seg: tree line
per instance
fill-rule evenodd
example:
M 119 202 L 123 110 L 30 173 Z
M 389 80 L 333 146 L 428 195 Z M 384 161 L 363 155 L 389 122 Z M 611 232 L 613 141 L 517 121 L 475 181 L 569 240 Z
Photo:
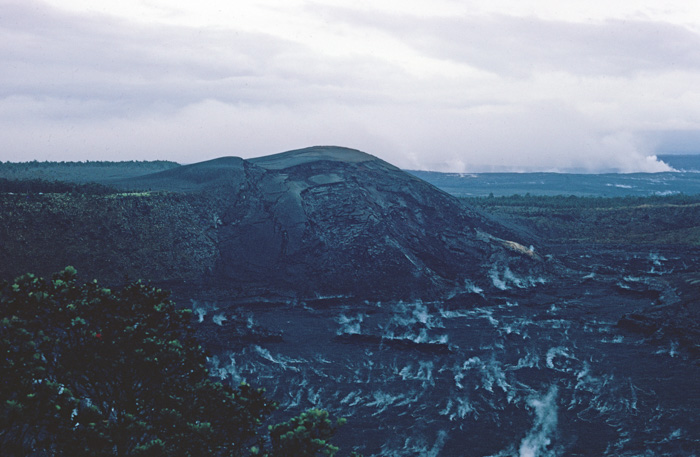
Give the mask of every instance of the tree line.
M 50 181 L 39 179 L 15 180 L 0 178 L 0 193 L 21 193 L 25 194 L 38 193 L 55 193 L 78 194 L 101 195 L 109 195 L 118 191 L 112 187 L 93 182 L 79 183 L 64 181 Z
M 554 209 L 579 208 L 617 208 L 647 205 L 688 205 L 700 203 L 700 195 L 691 195 L 682 193 L 671 195 L 633 196 L 617 197 L 586 197 L 570 195 L 558 195 L 552 196 L 532 195 L 528 193 L 523 195 L 517 194 L 506 196 L 496 196 L 490 195 L 486 197 L 460 197 L 462 201 L 471 205 L 485 208 L 494 207 L 520 207 L 525 206 Z
M 93 161 L 89 160 L 85 161 L 41 161 L 33 160 L 21 162 L 0 161 L 0 168 L 13 169 L 17 169 L 36 168 L 40 167 L 44 168 L 59 167 L 93 167 L 97 166 L 104 167 L 116 167 L 133 166 L 159 168 L 178 166 L 176 162 L 164 160 L 146 161 Z

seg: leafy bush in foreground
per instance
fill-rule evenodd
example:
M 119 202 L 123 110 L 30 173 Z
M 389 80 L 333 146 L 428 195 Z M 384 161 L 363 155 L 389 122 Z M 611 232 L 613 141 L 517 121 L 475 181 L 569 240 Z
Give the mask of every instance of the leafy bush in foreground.
M 194 337 L 189 310 L 178 309 L 164 291 L 136 282 L 116 291 L 101 287 L 95 282 L 82 284 L 77 281 L 75 268 L 69 267 L 47 281 L 28 274 L 0 287 L 0 445 L 4 456 L 46 456 L 59 455 L 82 456 L 188 456 L 289 455 L 289 445 L 300 451 L 297 455 L 333 455 L 337 449 L 326 442 L 336 429 L 324 412 L 305 413 L 285 424 L 270 427 L 272 438 L 265 438 L 258 434 L 259 427 L 276 406 L 261 391 L 244 384 L 236 388 L 212 381 L 207 372 L 205 353 Z M 305 434 L 294 434 L 294 440 L 282 444 L 276 432 L 298 422 L 314 429 Z

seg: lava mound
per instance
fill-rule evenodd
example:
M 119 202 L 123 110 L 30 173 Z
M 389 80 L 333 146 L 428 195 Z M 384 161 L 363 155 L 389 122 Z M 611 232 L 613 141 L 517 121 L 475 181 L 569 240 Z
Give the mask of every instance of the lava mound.
M 0 276 L 7 278 L 30 271 L 47 276 L 69 264 L 88 277 L 114 284 L 140 278 L 175 288 L 181 286 L 221 292 L 226 298 L 263 298 L 316 300 L 320 304 L 342 297 L 373 300 L 450 298 L 454 303 L 471 296 L 475 301 L 483 291 L 527 288 L 542 281 L 546 263 L 537 255 L 528 238 L 516 228 L 507 227 L 414 176 L 365 152 L 339 147 L 313 147 L 249 160 L 227 157 L 103 183 L 117 188 L 112 195 L 35 194 L 28 197 L 8 196 L 13 201 L 0 221 L 0 232 L 10 234 L 0 253 L 16 261 L 0 264 Z
M 169 170 L 121 183 L 125 186 L 201 193 L 216 202 L 215 228 L 210 235 L 216 240 L 218 251 L 215 266 L 206 279 L 212 286 L 228 288 L 239 293 L 292 295 L 306 298 L 336 296 L 347 296 L 376 299 L 430 297 L 470 293 L 496 285 L 500 288 L 524 287 L 534 281 L 532 277 L 541 273 L 542 262 L 530 247 L 526 248 L 520 234 L 467 207 L 451 196 L 388 163 L 361 151 L 337 147 L 314 147 L 248 160 L 224 158 Z

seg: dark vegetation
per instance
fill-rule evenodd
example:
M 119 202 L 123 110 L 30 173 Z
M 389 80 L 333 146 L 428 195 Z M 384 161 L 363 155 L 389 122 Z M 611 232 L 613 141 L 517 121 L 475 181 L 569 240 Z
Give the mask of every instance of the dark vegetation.
M 547 244 L 623 244 L 646 245 L 700 245 L 700 195 L 685 195 L 611 198 L 597 197 L 512 195 L 507 197 L 462 198 L 464 202 L 494 215 L 521 225 Z
M 173 161 L 124 161 L 120 162 L 98 161 L 72 162 L 41 162 L 35 161 L 14 163 L 10 162 L 0 162 L 0 178 L 11 180 L 28 180 L 63 181 L 80 183 L 97 182 L 101 183 L 111 180 L 133 177 L 178 167 L 181 166 Z
M 101 184 L 93 182 L 80 183 L 64 181 L 48 181 L 41 179 L 12 180 L 4 178 L 0 178 L 0 193 L 21 193 L 28 194 L 51 193 L 88 194 L 89 195 L 105 195 L 117 192 L 114 188 Z
M 209 376 L 205 352 L 196 339 L 191 323 L 191 311 L 177 307 L 162 290 L 137 282 L 116 290 L 105 288 L 95 282 L 84 284 L 77 280 L 76 269 L 68 267 L 48 281 L 29 274 L 0 286 L 0 448 L 3 456 L 238 456 L 246 455 L 274 456 L 332 456 L 339 450 L 328 441 L 344 421 L 332 422 L 325 411 L 311 410 L 280 424 L 266 426 L 276 405 L 265 397 L 264 392 L 245 384 L 235 387 L 215 381 Z

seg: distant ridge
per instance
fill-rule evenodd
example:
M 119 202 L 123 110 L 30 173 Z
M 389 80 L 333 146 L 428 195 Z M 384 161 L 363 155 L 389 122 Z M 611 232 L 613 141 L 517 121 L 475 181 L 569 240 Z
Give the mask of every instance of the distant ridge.
M 629 173 L 587 174 L 549 173 L 446 173 L 423 171 L 409 171 L 414 175 L 457 197 L 475 197 L 523 195 L 566 196 L 594 197 L 659 196 L 681 194 L 700 194 L 700 173 L 696 172 Z
M 157 160 L 159 161 L 123 161 L 119 162 L 103 161 L 71 162 L 40 162 L 36 161 L 15 163 L 9 162 L 0 162 L 0 178 L 15 180 L 40 179 L 48 181 L 59 181 L 80 183 L 97 182 L 104 184 L 112 180 L 122 179 L 149 174 L 160 171 L 180 167 L 176 162 Z
M 665 154 L 657 156 L 659 160 L 663 161 L 676 170 L 688 172 L 700 172 L 700 154 L 684 155 Z
M 109 184 L 125 189 L 144 190 L 162 190 L 180 192 L 193 192 L 220 186 L 228 186 L 240 184 L 245 178 L 245 161 L 238 157 L 223 157 L 198 163 L 171 168 L 163 171 L 127 179 L 113 181 Z

